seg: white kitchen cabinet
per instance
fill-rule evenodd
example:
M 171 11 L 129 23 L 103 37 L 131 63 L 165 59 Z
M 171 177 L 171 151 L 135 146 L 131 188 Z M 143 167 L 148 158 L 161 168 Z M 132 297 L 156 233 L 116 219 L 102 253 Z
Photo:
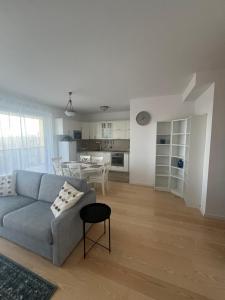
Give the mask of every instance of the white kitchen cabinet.
M 113 123 L 112 121 L 109 121 L 105 122 L 101 122 L 101 138 L 104 139 L 112 139 L 113 137 Z
M 79 130 L 81 129 L 81 125 L 80 122 L 73 119 L 63 118 L 56 118 L 55 121 L 55 134 L 58 135 L 68 135 L 73 136 L 73 131 L 75 130 Z
M 82 135 L 82 139 L 89 139 L 90 137 L 90 128 L 89 124 L 91 123 L 87 122 L 81 122 L 81 129 Z
M 103 138 L 101 136 L 101 123 L 99 122 L 91 122 L 89 123 L 90 133 L 90 139 L 99 139 Z
M 114 121 L 113 124 L 113 139 L 129 139 L 130 137 L 130 124 L 129 120 L 124 120 L 120 121 Z
M 130 139 L 130 120 L 126 120 L 125 123 L 125 139 Z
M 113 124 L 113 139 L 123 139 L 124 135 L 124 121 L 114 121 Z
M 130 139 L 130 121 L 128 120 L 123 120 L 119 121 L 112 121 L 92 122 L 80 122 L 80 127 L 82 131 L 82 139 Z

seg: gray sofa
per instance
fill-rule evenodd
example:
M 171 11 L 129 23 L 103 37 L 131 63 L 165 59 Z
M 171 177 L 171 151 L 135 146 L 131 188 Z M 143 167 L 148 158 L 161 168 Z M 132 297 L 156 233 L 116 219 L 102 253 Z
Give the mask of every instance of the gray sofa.
M 56 265 L 61 265 L 74 248 L 82 238 L 82 222 L 79 213 L 81 208 L 85 205 L 96 202 L 96 197 L 95 192 L 90 189 L 86 181 L 68 177 L 25 171 L 16 171 L 16 188 L 17 196 L 0 197 L 0 236 L 16 243 L 52 261 Z M 65 181 L 69 182 L 73 186 L 80 191 L 84 192 L 84 196 L 79 200 L 75 206 L 64 212 L 57 218 L 55 218 L 50 208 Z

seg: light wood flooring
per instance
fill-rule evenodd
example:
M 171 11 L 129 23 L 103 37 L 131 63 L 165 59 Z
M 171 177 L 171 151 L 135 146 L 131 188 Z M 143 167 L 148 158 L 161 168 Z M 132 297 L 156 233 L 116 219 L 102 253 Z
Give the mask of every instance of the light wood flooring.
M 168 193 L 156 192 L 150 188 L 112 182 L 110 186 L 110 193 L 103 198 L 99 193 L 97 201 L 103 201 L 109 204 L 112 209 L 111 227 L 112 241 L 112 251 L 110 255 L 105 249 L 95 246 L 84 261 L 83 256 L 83 246 L 82 241 L 60 269 L 46 260 L 4 239 L 0 239 L 0 248 L 2 253 L 54 283 L 60 287 L 52 299 L 107 300 L 115 299 L 144 300 L 148 299 L 161 300 L 207 300 L 211 299 L 218 300 L 225 300 L 225 222 L 203 218 L 197 210 L 185 207 L 182 200 Z M 92 227 L 90 234 L 93 238 L 104 228 L 99 224 Z

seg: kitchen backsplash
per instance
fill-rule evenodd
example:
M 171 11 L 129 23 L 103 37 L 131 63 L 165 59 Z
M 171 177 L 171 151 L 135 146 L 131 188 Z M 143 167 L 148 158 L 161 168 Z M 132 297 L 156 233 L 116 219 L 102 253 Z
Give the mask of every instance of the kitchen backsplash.
M 91 140 L 81 140 L 77 141 L 77 148 L 78 152 L 85 151 L 129 151 L 130 147 L 130 141 L 128 140 L 108 140 L 110 139 L 104 140 L 101 139 L 97 140 L 93 140 L 89 139 Z

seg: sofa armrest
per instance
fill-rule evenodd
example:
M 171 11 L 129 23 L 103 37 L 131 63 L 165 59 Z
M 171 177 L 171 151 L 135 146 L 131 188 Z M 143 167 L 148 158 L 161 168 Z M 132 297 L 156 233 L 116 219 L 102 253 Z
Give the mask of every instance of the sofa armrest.
M 82 197 L 75 206 L 65 211 L 58 217 L 52 220 L 51 226 L 53 239 L 53 263 L 57 265 L 61 265 L 69 254 L 70 254 L 73 249 L 81 239 L 83 235 L 82 221 L 80 217 L 80 211 L 82 207 L 88 204 L 96 202 L 96 195 L 94 191 L 90 191 Z

